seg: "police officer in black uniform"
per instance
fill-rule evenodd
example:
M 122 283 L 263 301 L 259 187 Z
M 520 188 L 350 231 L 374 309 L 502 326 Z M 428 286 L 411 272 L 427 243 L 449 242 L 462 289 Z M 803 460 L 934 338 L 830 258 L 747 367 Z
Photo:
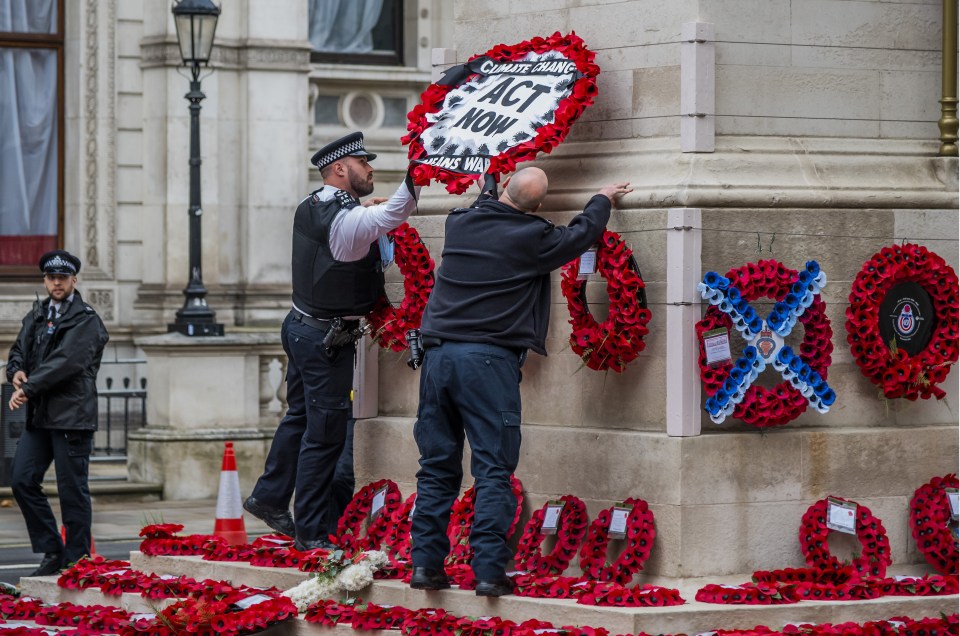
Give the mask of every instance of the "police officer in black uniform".
M 342 452 L 352 410 L 351 393 L 356 340 L 361 336 L 360 320 L 384 293 L 384 278 L 377 240 L 404 222 L 416 206 L 417 192 L 408 179 L 389 199 L 372 199 L 361 204 L 359 199 L 373 192 L 373 169 L 369 164 L 377 155 L 365 151 L 361 132 L 352 133 L 322 148 L 310 159 L 319 169 L 325 185 L 304 199 L 295 212 L 292 247 L 293 308 L 283 323 L 281 335 L 288 362 L 286 382 L 288 410 L 278 428 L 266 460 L 264 471 L 243 508 L 272 528 L 287 535 L 295 535 L 298 550 L 330 549 L 328 510 L 335 468 Z M 289 517 L 289 501 L 295 489 L 294 518 Z
M 422 323 L 424 358 L 420 381 L 420 403 L 414 434 L 421 455 L 417 481 L 417 506 L 412 525 L 413 565 L 411 588 L 433 590 L 450 587 L 442 565 L 451 547 L 446 532 L 452 505 L 461 487 L 464 438 L 471 444 L 471 471 L 475 479 L 476 510 L 469 542 L 475 553 L 471 565 L 477 581 L 476 595 L 494 597 L 512 593 L 513 585 L 504 570 L 512 555 L 506 536 L 516 508 L 509 478 L 518 465 L 521 438 L 520 367 L 528 349 L 546 356 L 545 343 L 550 311 L 550 272 L 578 257 L 602 236 L 614 201 L 630 191 L 627 183 L 605 186 L 567 226 L 557 226 L 535 214 L 547 192 L 547 177 L 539 168 L 527 168 L 514 174 L 498 201 L 484 196 L 471 208 L 454 210 L 447 216 L 442 259 Z
M 88 483 L 88 471 L 94 431 L 98 428 L 98 404 L 96 379 L 104 347 L 109 337 L 101 320 L 92 307 L 84 303 L 75 287 L 81 261 L 62 249 L 43 254 L 39 264 L 48 298 L 35 304 L 33 310 L 24 317 L 18 337 L 11 349 L 6 369 L 7 379 L 15 388 L 8 407 L 14 409 L 27 405 L 27 424 L 16 448 L 12 471 L 12 490 L 25 519 L 33 551 L 45 554 L 39 566 L 30 576 L 50 575 L 90 554 L 92 509 Z M 58 491 L 66 540 L 62 540 L 53 512 L 41 486 L 44 475 L 52 462 L 55 467 Z

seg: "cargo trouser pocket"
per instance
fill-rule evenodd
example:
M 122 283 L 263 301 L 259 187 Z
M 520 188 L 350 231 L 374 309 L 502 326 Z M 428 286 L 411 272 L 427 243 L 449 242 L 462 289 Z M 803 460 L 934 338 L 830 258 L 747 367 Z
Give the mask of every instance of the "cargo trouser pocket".
M 63 433 L 67 443 L 68 456 L 72 457 L 89 457 L 92 451 L 93 431 L 68 431 Z
M 342 443 L 346 436 L 347 425 L 351 411 L 351 404 L 349 398 L 335 395 L 319 395 L 309 399 L 307 406 L 307 426 L 304 434 L 311 442 L 327 445 Z
M 521 416 L 520 411 L 508 410 L 500 410 L 501 418 L 500 460 L 512 473 L 518 465 L 521 440 Z

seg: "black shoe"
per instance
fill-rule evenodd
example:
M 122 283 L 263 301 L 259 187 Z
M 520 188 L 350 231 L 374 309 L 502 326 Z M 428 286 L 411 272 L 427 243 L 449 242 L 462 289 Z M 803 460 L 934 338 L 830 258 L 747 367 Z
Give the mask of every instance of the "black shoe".
M 410 587 L 414 589 L 425 590 L 440 590 L 450 588 L 449 579 L 443 571 L 422 567 L 414 567 L 410 583 Z
M 322 549 L 328 551 L 333 551 L 337 549 L 335 545 L 328 540 L 324 539 L 314 540 L 304 540 L 296 539 L 294 543 L 294 549 L 303 552 L 318 549 Z
M 491 580 L 478 580 L 476 586 L 476 596 L 495 597 L 512 594 L 514 587 L 513 581 L 506 576 Z
M 263 503 L 251 496 L 246 499 L 243 504 L 243 508 L 252 515 L 262 521 L 269 527 L 275 531 L 290 537 L 294 537 L 296 533 L 295 526 L 291 513 L 287 510 L 276 508 Z
M 59 573 L 63 566 L 63 560 L 62 553 L 58 552 L 45 554 L 37 569 L 29 575 L 30 577 L 47 576 L 54 574 Z

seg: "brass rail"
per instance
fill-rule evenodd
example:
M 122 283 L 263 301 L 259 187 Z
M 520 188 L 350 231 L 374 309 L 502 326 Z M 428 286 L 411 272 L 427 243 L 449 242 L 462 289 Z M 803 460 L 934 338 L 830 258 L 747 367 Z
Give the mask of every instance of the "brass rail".
M 958 55 L 958 0 L 943 0 L 942 51 L 942 97 L 939 101 L 941 105 L 941 117 L 938 122 L 940 133 L 940 156 L 958 156 L 958 125 L 957 108 L 958 104 L 957 87 Z

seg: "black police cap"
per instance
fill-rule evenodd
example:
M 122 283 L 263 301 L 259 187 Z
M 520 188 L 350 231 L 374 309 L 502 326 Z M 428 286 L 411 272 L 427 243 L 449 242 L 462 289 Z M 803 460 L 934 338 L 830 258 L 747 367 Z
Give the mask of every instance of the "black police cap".
M 353 132 L 325 146 L 319 150 L 312 156 L 311 161 L 319 170 L 346 156 L 365 156 L 369 160 L 375 159 L 377 155 L 366 151 L 363 144 L 363 134 L 360 132 Z
M 80 271 L 81 265 L 80 259 L 64 250 L 52 250 L 42 255 L 39 261 L 39 269 L 45 274 L 75 275 Z

